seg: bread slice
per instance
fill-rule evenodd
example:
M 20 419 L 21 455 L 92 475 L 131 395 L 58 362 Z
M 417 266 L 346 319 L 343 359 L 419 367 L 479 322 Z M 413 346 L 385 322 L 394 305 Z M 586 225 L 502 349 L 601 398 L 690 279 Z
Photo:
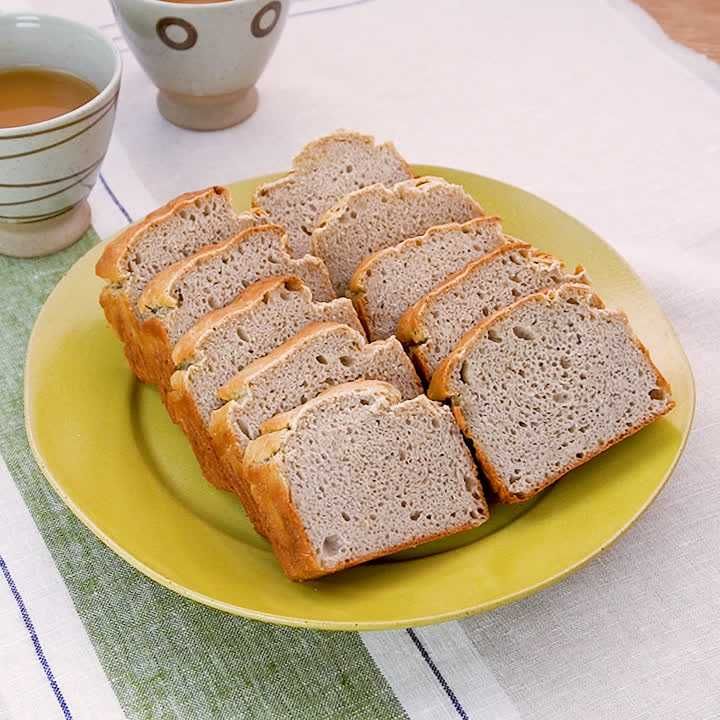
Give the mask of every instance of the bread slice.
M 463 224 L 454 223 L 433 227 L 420 237 L 410 238 L 375 253 L 364 259 L 355 271 L 350 282 L 350 294 L 371 340 L 385 338 L 395 333 L 399 319 L 403 312 L 448 276 L 460 270 L 469 262 L 485 255 L 508 241 L 503 234 L 499 217 L 474 218 Z
M 390 142 L 377 146 L 371 136 L 345 131 L 338 131 L 307 144 L 293 161 L 293 169 L 289 174 L 275 181 L 260 186 L 254 195 L 253 205 L 263 210 L 272 222 L 287 227 L 290 250 L 298 258 L 310 252 L 310 236 L 322 213 L 349 192 L 377 183 L 390 185 L 413 176 L 411 170 Z
M 174 368 L 171 355 L 175 343 L 199 320 L 214 309 L 224 307 L 252 284 L 265 277 L 291 274 L 296 275 L 310 288 L 315 299 L 323 302 L 335 297 L 324 262 L 310 255 L 296 260 L 288 255 L 284 228 L 272 225 L 265 225 L 246 230 L 223 244 L 212 247 L 171 266 L 156 276 L 146 288 L 139 301 L 140 309 L 147 317 L 142 326 L 142 341 L 147 351 L 146 355 L 153 356 L 152 381 L 166 389 Z
M 574 468 L 582 464 L 672 409 L 671 388 L 652 362 L 648 352 L 634 334 L 624 313 L 607 310 L 598 296 L 586 285 L 571 284 L 521 299 L 467 333 L 455 349 L 436 370 L 428 394 L 435 400 L 449 399 L 459 425 L 472 442 L 476 456 L 490 484 L 503 502 L 525 501 Z
M 422 395 L 402 403 L 398 389 L 384 382 L 358 381 L 333 387 L 282 418 L 283 426 L 250 442 L 245 458 L 245 472 L 254 499 L 264 516 L 267 536 L 286 575 L 294 580 L 305 580 L 332 573 L 369 560 L 480 525 L 490 516 L 475 466 L 448 409 Z
M 137 302 L 145 287 L 161 270 L 207 246 L 226 240 L 245 229 L 261 223 L 261 212 L 257 210 L 238 214 L 232 208 L 228 188 L 215 186 L 202 190 L 183 194 L 151 213 L 143 220 L 129 227 L 108 244 L 96 266 L 96 274 L 108 282 L 100 296 L 100 301 L 108 321 L 125 345 L 125 353 L 132 370 L 142 380 L 148 380 L 140 337 L 140 315 Z
M 339 295 L 346 294 L 350 280 L 360 262 L 368 255 L 412 237 L 420 236 L 433 226 L 455 222 L 461 223 L 484 214 L 482 208 L 459 186 L 439 178 L 425 177 L 401 182 L 390 188 L 376 185 L 350 193 L 322 217 L 312 236 L 312 252 L 326 261 L 334 287 Z
M 314 321 L 336 321 L 363 331 L 350 300 L 343 298 L 325 302 L 314 302 L 310 291 L 296 276 L 269 277 L 252 285 L 229 305 L 209 313 L 186 333 L 175 346 L 172 356 L 176 369 L 171 378 L 166 403 L 171 416 L 187 434 L 206 478 L 220 489 L 232 489 L 232 476 L 224 472 L 222 463 L 215 452 L 208 430 L 211 413 L 222 405 L 217 390 L 254 360 L 262 357 L 293 336 L 303 327 Z
M 397 386 L 403 398 L 411 398 L 422 393 L 422 387 L 410 360 L 395 337 L 368 345 L 362 332 L 343 324 L 327 322 L 309 324 L 296 335 L 264 357 L 252 363 L 218 391 L 221 398 L 230 402 L 212 414 L 210 432 L 220 455 L 236 477 L 235 486 L 242 482 L 243 455 L 248 442 L 259 435 L 262 423 L 275 415 L 305 403 L 330 386 L 362 378 L 388 381 Z M 257 519 L 249 494 L 240 489 L 239 493 L 253 519 Z
M 583 268 L 577 267 L 574 274 L 568 273 L 560 260 L 520 243 L 503 246 L 484 257 L 474 261 L 436 287 L 405 312 L 398 323 L 397 334 L 412 356 L 422 376 L 429 381 L 436 367 L 451 351 L 467 331 L 496 312 L 525 296 L 566 283 L 584 283 L 588 281 Z

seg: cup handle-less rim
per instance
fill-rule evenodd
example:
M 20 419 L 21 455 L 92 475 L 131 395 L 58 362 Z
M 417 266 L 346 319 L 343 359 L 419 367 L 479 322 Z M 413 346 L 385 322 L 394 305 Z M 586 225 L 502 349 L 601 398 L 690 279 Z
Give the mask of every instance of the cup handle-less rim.
M 94 111 L 104 106 L 113 99 L 119 90 L 120 79 L 122 72 L 122 59 L 115 45 L 94 27 L 54 15 L 23 12 L 11 13 L 0 11 L 0 17 L 4 22 L 9 18 L 19 21 L 23 21 L 40 23 L 44 22 L 60 23 L 93 36 L 109 49 L 114 59 L 114 66 L 111 78 L 102 90 L 88 102 L 69 112 L 41 122 L 8 128 L 0 128 L 0 140 L 19 138 L 54 130 L 60 125 L 71 124 L 76 121 L 82 120 L 89 110 Z

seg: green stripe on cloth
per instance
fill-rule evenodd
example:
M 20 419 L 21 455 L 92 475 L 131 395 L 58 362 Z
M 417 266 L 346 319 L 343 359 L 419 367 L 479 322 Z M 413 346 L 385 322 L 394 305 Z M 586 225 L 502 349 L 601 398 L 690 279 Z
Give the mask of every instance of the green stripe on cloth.
M 78 244 L 54 256 L 26 261 L 0 257 L 0 449 L 64 580 L 109 679 L 128 717 L 158 720 L 308 718 L 319 720 L 342 718 L 402 718 L 406 716 L 381 673 L 377 670 L 357 633 L 326 633 L 271 626 L 230 616 L 189 601 L 153 583 L 114 555 L 74 518 L 45 481 L 32 456 L 24 430 L 23 403 L 23 370 L 27 341 L 35 318 L 47 295 L 67 269 L 98 240 L 91 230 Z

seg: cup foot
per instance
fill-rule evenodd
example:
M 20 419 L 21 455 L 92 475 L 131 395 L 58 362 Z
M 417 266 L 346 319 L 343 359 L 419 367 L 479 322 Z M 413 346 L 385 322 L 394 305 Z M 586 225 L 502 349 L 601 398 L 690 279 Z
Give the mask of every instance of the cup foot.
M 48 255 L 66 248 L 78 240 L 90 228 L 91 212 L 87 201 L 83 200 L 65 213 L 48 219 L 27 223 L 0 223 L 0 254 L 24 258 Z
M 160 113 L 170 122 L 180 127 L 195 130 L 217 130 L 227 128 L 243 122 L 255 112 L 258 102 L 258 93 L 254 87 L 237 92 L 211 96 L 196 96 L 168 92 L 163 90 L 158 90 L 157 105 Z

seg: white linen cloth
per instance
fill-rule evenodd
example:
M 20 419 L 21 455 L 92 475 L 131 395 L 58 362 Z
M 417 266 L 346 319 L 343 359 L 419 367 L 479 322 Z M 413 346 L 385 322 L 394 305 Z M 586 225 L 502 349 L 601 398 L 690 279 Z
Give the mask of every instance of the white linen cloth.
M 416 631 L 438 670 L 437 674 L 416 651 L 409 633 L 365 634 L 364 643 L 410 718 L 667 720 L 720 718 L 720 148 L 720 67 L 670 42 L 646 15 L 627 2 L 553 0 L 531 3 L 520 0 L 374 0 L 329 10 L 336 2 L 296 1 L 283 38 L 260 83 L 259 111 L 241 126 L 218 133 L 195 133 L 170 126 L 155 110 L 155 90 L 128 51 L 123 50 L 124 76 L 114 136 L 100 182 L 91 195 L 94 224 L 101 236 L 111 233 L 182 191 L 286 169 L 292 155 L 309 139 L 342 126 L 392 139 L 410 161 L 458 167 L 513 183 L 548 199 L 595 230 L 629 259 L 672 320 L 691 361 L 698 387 L 698 409 L 687 449 L 666 490 L 622 540 L 569 579 L 522 602 L 468 620 Z M 0 462 L 0 554 L 25 570 L 16 580 L 55 676 L 72 702 L 74 719 L 124 717 L 58 573 L 9 476 Z M 0 583 L 0 720 L 61 717 L 9 588 Z M 101 27 L 110 38 L 119 36 L 108 5 L 92 0 L 27 0 L 19 8 L 58 13 Z

